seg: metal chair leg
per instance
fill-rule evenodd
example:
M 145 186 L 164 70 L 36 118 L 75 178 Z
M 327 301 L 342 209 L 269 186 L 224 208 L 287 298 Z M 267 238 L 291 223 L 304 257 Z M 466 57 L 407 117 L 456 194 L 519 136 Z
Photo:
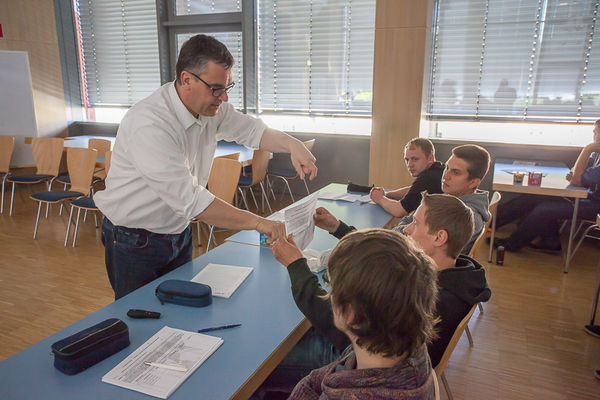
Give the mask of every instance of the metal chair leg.
M 310 195 L 310 192 L 306 182 L 306 179 L 303 179 L 303 182 L 305 186 L 307 193 L 307 195 Z
M 67 246 L 69 234 L 70 232 L 70 228 L 72 220 L 73 210 L 74 207 L 71 204 L 71 206 L 68 223 L 67 225 L 67 229 L 65 237 L 64 246 L 65 247 Z
M 34 231 L 33 239 L 35 240 L 36 238 L 39 221 L 40 214 L 41 210 L 42 202 L 39 202 L 37 214 L 35 226 Z
M 267 193 L 270 190 L 272 197 L 273 195 L 273 200 L 277 200 L 276 199 L 274 192 L 272 188 L 273 184 L 271 182 L 268 174 L 266 175 L 267 185 Z
M 242 197 L 243 202 L 246 208 L 246 210 L 250 210 L 249 209 L 246 198 L 245 194 L 242 188 L 238 187 L 238 189 Z
M 12 216 L 13 208 L 14 195 L 15 189 L 15 182 L 12 183 L 11 197 L 10 208 L 9 212 L 9 216 Z
M 481 315 L 482 314 L 483 315 L 484 314 L 484 310 L 482 304 L 480 303 L 478 303 L 478 307 Z
M 197 235 L 197 239 L 198 247 L 201 247 L 202 245 L 201 239 L 201 235 L 200 222 L 199 222 L 195 224 L 196 226 Z
M 74 233 L 72 248 L 73 246 L 73 249 L 76 245 L 76 241 L 78 232 L 78 228 L 79 220 L 80 216 L 81 208 L 78 208 L 77 216 Z
M 580 238 L 571 253 L 571 259 L 572 259 L 583 241 L 590 230 L 599 227 L 595 224 L 591 224 L 588 228 L 585 229 L 580 237 Z M 577 233 L 580 229 L 582 224 L 580 224 Z M 576 237 L 576 233 L 575 235 L 572 237 Z
M 212 225 L 210 225 L 210 231 L 207 243 L 207 246 L 206 251 L 208 252 L 210 248 L 211 238 L 212 238 L 216 247 L 216 239 L 214 238 L 214 234 L 213 229 L 214 231 L 214 226 Z
M 84 213 L 83 223 L 84 222 L 86 222 L 88 211 L 89 210 L 85 210 Z
M 62 216 L 63 205 L 62 201 L 59 209 L 59 216 Z M 66 191 L 67 187 L 67 185 L 68 184 L 64 183 L 63 191 Z
M 474 343 L 469 329 L 468 324 L 465 328 L 465 330 L 469 343 L 470 347 L 474 347 Z
M 50 205 L 50 203 L 46 203 L 46 207 L 45 218 L 47 219 L 48 217 Z M 48 187 L 48 191 L 51 191 L 52 180 L 50 181 L 49 181 L 47 185 Z
M 449 385 L 445 376 L 445 373 L 442 373 L 441 378 L 443 384 L 447 394 L 447 396 L 449 400 L 453 400 L 453 398 Z
M 257 210 L 257 213 L 259 208 L 259 207 L 255 196 L 253 192 L 253 189 L 251 185 L 249 188 L 249 191 L 252 197 Z
M 286 186 L 290 194 L 290 195 L 292 202 L 295 202 L 293 195 L 293 194 L 289 185 L 289 184 L 288 180 L 282 177 L 279 177 L 282 179 Z M 285 193 L 285 189 L 282 194 L 282 198 L 281 199 L 283 200 Z
M 97 215 L 96 211 L 93 211 L 94 218 L 95 224 L 95 228 L 98 228 L 98 222 Z
M 267 197 L 266 194 L 264 187 L 263 182 L 259 182 L 261 189 L 263 198 L 266 202 L 270 214 L 274 213 L 273 212 Z M 263 211 L 264 213 L 264 208 Z
M 7 174 L 3 176 L 2 185 L 2 190 L 1 188 L 2 196 L 0 202 L 0 214 L 3 214 L 4 201 L 5 189 L 5 182 L 8 175 Z

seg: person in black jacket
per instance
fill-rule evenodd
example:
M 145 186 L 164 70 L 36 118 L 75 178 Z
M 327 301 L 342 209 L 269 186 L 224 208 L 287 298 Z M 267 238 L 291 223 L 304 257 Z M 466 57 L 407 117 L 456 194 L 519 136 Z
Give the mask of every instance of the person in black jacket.
M 424 252 L 432 258 L 438 271 L 438 300 L 436 304 L 436 313 L 440 320 L 436 326 L 438 338 L 428 345 L 428 352 L 434 367 L 438 364 L 449 341 L 457 325 L 475 303 L 487 301 L 492 295 L 485 278 L 485 271 L 479 263 L 471 258 L 460 254 L 461 249 L 470 239 L 473 229 L 473 213 L 462 201 L 453 196 L 445 194 L 424 194 L 421 204 L 415 213 L 415 217 L 405 232 L 409 235 Z M 273 254 L 278 261 L 287 267 L 291 280 L 291 286 L 294 299 L 300 310 L 309 320 L 313 327 L 269 378 L 267 385 L 284 387 L 293 384 L 298 377 L 323 363 L 334 361 L 337 355 L 350 344 L 349 339 L 333 324 L 333 314 L 329 300 L 323 297 L 327 292 L 319 283 L 317 277 L 309 271 L 307 261 L 290 237 L 276 241 L 273 247 Z M 318 226 L 323 226 L 324 220 L 316 215 L 315 219 Z M 311 357 L 314 364 L 310 365 Z
M 407 169 L 411 176 L 415 178 L 411 185 L 391 191 L 386 193 L 382 187 L 375 187 L 371 189 L 370 196 L 372 200 L 383 208 L 394 217 L 401 218 L 413 212 L 419 205 L 421 201 L 421 192 L 426 191 L 429 193 L 442 193 L 442 178 L 445 168 L 445 164 L 435 159 L 435 149 L 432 142 L 426 138 L 414 138 L 406 144 L 404 151 L 404 158 Z

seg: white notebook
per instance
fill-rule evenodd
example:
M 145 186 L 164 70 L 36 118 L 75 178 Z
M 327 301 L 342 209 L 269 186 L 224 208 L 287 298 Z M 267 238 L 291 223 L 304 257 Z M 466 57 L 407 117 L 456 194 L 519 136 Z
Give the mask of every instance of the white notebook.
M 165 326 L 110 371 L 101 378 L 104 382 L 164 399 L 169 397 L 200 365 L 214 353 L 223 342 L 222 338 L 172 328 Z M 161 367 L 147 365 L 146 363 L 152 363 Z M 182 370 L 172 370 L 177 367 Z
M 254 269 L 255 268 L 249 267 L 231 266 L 227 265 L 215 264 L 210 263 L 190 281 L 205 284 L 211 287 L 212 293 L 213 296 L 229 298 Z

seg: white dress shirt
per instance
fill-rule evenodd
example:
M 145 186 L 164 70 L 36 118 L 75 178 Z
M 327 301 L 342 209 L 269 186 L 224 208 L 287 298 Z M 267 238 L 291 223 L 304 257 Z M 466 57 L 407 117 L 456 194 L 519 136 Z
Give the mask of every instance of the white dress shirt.
M 262 121 L 238 112 L 229 103 L 223 102 L 214 118 L 201 116 L 197 119 L 188 111 L 176 92 L 174 82 L 169 82 L 132 107 L 123 118 L 118 130 L 106 183 L 106 189 L 97 193 L 94 197 L 95 204 L 113 224 L 133 228 L 142 228 L 155 233 L 170 234 L 181 233 L 189 224 L 192 218 L 199 214 L 213 202 L 214 196 L 205 188 L 209 175 L 218 140 L 234 141 L 251 148 L 258 148 L 266 125 Z

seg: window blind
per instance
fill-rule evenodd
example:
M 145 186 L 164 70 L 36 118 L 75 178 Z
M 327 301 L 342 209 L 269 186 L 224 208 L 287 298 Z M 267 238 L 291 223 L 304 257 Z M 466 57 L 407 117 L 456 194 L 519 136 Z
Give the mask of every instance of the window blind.
M 89 107 L 132 105 L 150 94 L 160 86 L 156 12 L 154 0 L 98 0 L 88 1 L 76 0 L 75 7 L 78 18 L 85 91 Z
M 204 14 L 234 12 L 240 12 L 242 9 L 242 0 L 176 0 L 176 14 L 181 15 Z
M 371 115 L 375 4 L 375 0 L 314 0 L 308 1 L 278 0 L 260 0 L 258 9 L 259 85 L 259 111 L 290 112 L 322 114 Z
M 596 119 L 600 114 L 600 40 L 597 19 L 600 0 L 507 0 L 499 1 L 485 0 L 436 0 L 432 36 L 431 76 L 427 112 L 430 119 L 499 119 L 578 122 Z

